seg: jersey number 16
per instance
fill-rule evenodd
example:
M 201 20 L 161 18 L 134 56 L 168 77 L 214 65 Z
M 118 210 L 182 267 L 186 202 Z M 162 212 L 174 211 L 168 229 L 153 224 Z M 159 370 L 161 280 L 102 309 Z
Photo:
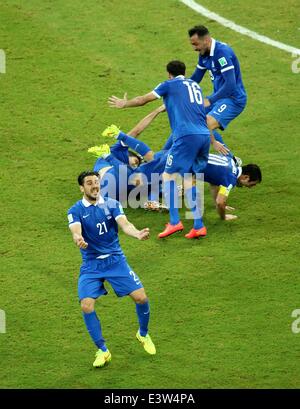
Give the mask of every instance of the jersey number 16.
M 198 84 L 194 82 L 191 85 L 191 83 L 187 81 L 183 81 L 183 84 L 187 86 L 189 94 L 190 102 L 192 103 L 196 102 L 197 104 L 201 105 L 203 101 L 202 96 L 201 90 Z

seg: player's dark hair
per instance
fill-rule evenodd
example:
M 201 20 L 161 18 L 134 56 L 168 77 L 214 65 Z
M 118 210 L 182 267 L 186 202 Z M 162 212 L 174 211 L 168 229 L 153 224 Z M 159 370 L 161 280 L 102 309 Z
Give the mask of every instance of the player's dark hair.
M 196 34 L 199 36 L 197 37 L 202 37 L 209 34 L 209 31 L 205 26 L 201 25 L 197 25 L 199 26 L 194 26 L 194 27 L 188 30 L 188 33 L 190 37 L 191 37 Z
M 84 181 L 85 177 L 90 176 L 95 176 L 99 177 L 99 176 L 98 172 L 87 170 L 89 171 L 83 171 L 78 177 L 78 183 L 81 187 L 82 186 L 84 185 Z
M 180 61 L 175 60 L 168 63 L 166 68 L 168 73 L 175 77 L 179 75 L 185 75 L 186 67 L 184 63 Z
M 258 165 L 254 164 L 250 164 L 242 166 L 242 174 L 244 175 L 248 175 L 249 177 L 249 181 L 258 181 L 259 184 L 262 180 L 262 174 L 260 169 Z
M 142 158 L 137 154 L 135 152 L 129 151 L 128 152 L 128 157 L 131 158 L 129 157 L 133 157 L 137 158 L 139 163 L 138 164 L 139 167 L 142 161 Z

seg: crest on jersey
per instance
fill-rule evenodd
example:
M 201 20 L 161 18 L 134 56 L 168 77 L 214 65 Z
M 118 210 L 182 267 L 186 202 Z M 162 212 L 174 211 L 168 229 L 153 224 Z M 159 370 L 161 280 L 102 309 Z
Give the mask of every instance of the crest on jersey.
M 225 57 L 220 57 L 222 58 L 218 59 L 219 64 L 220 62 L 221 67 L 225 67 L 223 66 L 227 65 L 227 61 Z

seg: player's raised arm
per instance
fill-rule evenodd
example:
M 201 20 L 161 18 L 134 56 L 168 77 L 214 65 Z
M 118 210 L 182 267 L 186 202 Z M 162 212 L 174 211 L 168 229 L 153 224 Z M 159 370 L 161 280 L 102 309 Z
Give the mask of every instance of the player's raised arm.
M 121 215 L 123 216 L 119 216 L 116 220 L 119 226 L 120 226 L 124 233 L 128 235 L 138 239 L 139 240 L 147 240 L 149 237 L 149 228 L 145 228 L 141 230 L 136 229 L 136 227 L 131 223 L 130 223 L 125 215 Z
M 138 123 L 135 127 L 128 132 L 128 135 L 137 138 L 139 134 L 143 132 L 151 123 L 160 113 L 165 111 L 165 107 L 164 104 L 157 108 L 145 117 L 140 121 Z
M 81 224 L 79 223 L 74 223 L 70 225 L 69 224 L 70 231 L 71 231 L 74 243 L 80 248 L 85 249 L 88 247 L 88 243 L 86 243 L 82 235 L 82 231 Z
M 128 100 L 127 99 L 127 95 L 125 92 L 123 99 L 117 98 L 119 97 L 113 96 L 109 97 L 108 102 L 109 106 L 113 108 L 117 108 L 121 109 L 125 108 L 142 106 L 148 103 L 157 99 L 158 97 L 152 92 L 149 93 L 142 96 L 138 96 L 132 99 Z

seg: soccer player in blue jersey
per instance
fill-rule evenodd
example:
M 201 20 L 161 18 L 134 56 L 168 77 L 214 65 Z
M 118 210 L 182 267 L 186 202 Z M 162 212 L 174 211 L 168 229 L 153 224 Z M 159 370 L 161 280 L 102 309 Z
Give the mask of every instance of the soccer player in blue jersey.
M 131 136 L 124 133 L 115 125 L 110 125 L 101 135 L 115 138 L 125 146 L 137 151 L 143 158 L 143 162 L 140 166 L 133 168 L 129 166 L 126 162 L 119 161 L 114 155 L 108 144 L 88 148 L 88 152 L 93 154 L 98 158 L 94 166 L 94 170 L 99 172 L 102 196 L 107 195 L 114 198 L 119 197 L 125 201 L 133 188 L 137 186 L 149 185 L 149 193 L 145 208 L 150 208 L 154 210 L 165 210 L 166 206 L 158 202 L 161 191 L 161 178 L 166 162 L 166 158 L 168 154 L 168 150 L 162 150 L 156 153 L 152 151 L 150 147 L 143 142 L 137 140 Z M 137 192 L 147 194 L 147 188 Z
M 234 187 L 243 187 L 252 188 L 262 181 L 262 174 L 259 166 L 255 164 L 251 164 L 240 166 L 237 162 L 234 157 L 221 155 L 209 154 L 208 162 L 206 167 L 203 172 L 204 176 L 204 181 L 210 183 L 213 197 L 216 204 L 216 209 L 222 220 L 233 220 L 237 218 L 237 215 L 226 214 L 226 210 L 235 210 L 227 206 L 227 202 L 229 194 Z
M 122 202 L 127 200 L 128 195 L 130 192 L 136 185 L 133 178 L 135 170 L 137 169 L 137 163 L 134 167 L 130 161 L 132 158 L 139 157 L 138 164 L 141 164 L 142 157 L 146 161 L 152 160 L 154 157 L 152 150 L 143 142 L 138 140 L 133 137 L 122 132 L 115 125 L 111 125 L 101 134 L 104 136 L 114 136 L 119 141 L 110 147 L 106 144 L 89 148 L 88 152 L 96 155 L 98 159 L 94 165 L 93 171 L 99 172 L 102 195 L 111 197 Z M 118 155 L 116 155 L 116 145 L 118 145 Z M 132 148 L 134 152 L 128 150 L 128 148 Z M 135 155 L 136 151 L 140 156 Z
M 165 199 L 170 212 L 170 221 L 166 226 L 165 230 L 158 235 L 159 238 L 164 238 L 178 231 L 182 231 L 184 228 L 179 216 L 178 205 L 178 198 L 176 180 L 178 174 L 184 177 L 184 190 L 194 218 L 194 226 L 189 233 L 184 236 L 188 238 L 196 238 L 207 234 L 202 218 L 198 197 L 199 193 L 197 187 L 193 185 L 193 165 L 196 160 L 205 167 L 207 162 L 210 143 L 210 134 L 207 126 L 202 94 L 201 90 L 198 84 L 190 79 L 185 79 L 185 64 L 179 61 L 171 61 L 167 66 L 168 80 L 160 84 L 150 93 L 127 100 L 126 98 L 120 99 L 114 96 L 109 98 L 109 103 L 111 107 L 122 108 L 141 106 L 162 97 L 168 114 L 173 136 L 173 142 L 168 157 L 163 176 Z
M 151 157 L 151 152 L 147 145 L 137 139 L 140 133 L 144 131 L 151 123 L 160 113 L 165 111 L 164 104 L 154 110 L 137 123 L 128 133 L 128 137 L 131 138 L 126 141 L 124 139 L 118 138 L 118 142 L 110 147 L 110 152 L 115 158 L 124 163 L 128 165 L 132 168 L 136 168 L 141 162 L 141 156 L 147 161 Z M 114 124 L 102 133 L 102 136 L 109 136 L 109 132 L 114 129 Z M 98 166 L 97 167 L 102 166 L 100 161 Z M 130 152 L 129 148 L 132 149 Z
M 128 194 L 135 185 L 128 182 L 134 170 L 141 164 L 142 159 L 147 162 L 153 159 L 153 152 L 145 143 L 137 139 L 138 135 L 145 130 L 158 115 L 165 110 L 164 104 L 140 120 L 136 126 L 129 131 L 129 136 L 123 133 L 114 125 L 109 126 L 102 134 L 103 137 L 109 136 L 113 133 L 116 136 L 117 142 L 111 146 L 105 145 L 91 147 L 88 151 L 96 155 L 98 159 L 94 165 L 93 170 L 99 172 L 101 188 L 105 196 L 109 193 L 109 196 L 122 202 L 127 199 Z
M 225 210 L 235 210 L 227 205 L 227 200 L 230 192 L 235 186 L 252 188 L 262 181 L 261 169 L 255 164 L 242 165 L 230 151 L 227 156 L 213 154 L 209 154 L 207 165 L 203 171 L 204 181 L 210 183 L 217 210 L 222 220 L 233 220 L 237 218 L 237 215 L 225 214 Z M 158 202 L 160 192 L 159 185 L 160 177 L 163 173 L 166 165 L 168 154 L 168 150 L 161 150 L 155 153 L 148 147 L 147 162 L 134 169 L 131 175 L 133 186 L 139 185 L 148 184 L 149 190 L 149 200 L 144 204 L 144 208 L 148 210 L 161 210 L 166 207 Z M 118 127 L 112 125 L 104 131 L 107 135 L 117 138 L 133 148 L 136 141 L 131 137 L 122 132 Z M 194 165 L 194 173 L 198 173 L 197 164 L 197 160 Z M 109 148 L 107 144 L 108 152 Z
M 119 298 L 128 294 L 136 304 L 136 308 L 139 324 L 139 329 L 136 336 L 143 346 L 146 352 L 153 355 L 157 352 L 148 332 L 148 326 L 150 315 L 150 309 L 148 299 L 140 279 L 128 264 L 119 243 L 118 234 L 118 225 L 128 235 L 141 240 L 149 239 L 149 228 L 138 230 L 127 219 L 119 202 L 110 198 L 104 199 L 100 196 L 99 181 L 98 173 L 91 171 L 80 173 L 78 180 L 83 197 L 68 210 L 68 221 L 74 242 L 80 249 L 83 261 L 78 282 L 78 293 L 86 327 L 97 348 L 96 357 L 93 367 L 101 367 L 111 360 L 111 354 L 105 343 L 100 322 L 95 311 L 95 302 L 98 297 L 107 294 L 103 281 L 109 282 Z
M 205 98 L 204 102 L 206 109 L 208 126 L 212 133 L 211 137 L 214 148 L 220 152 L 226 154 L 221 135 L 215 131 L 218 128 L 225 130 L 229 123 L 239 115 L 244 110 L 247 100 L 246 92 L 243 84 L 239 61 L 231 47 L 224 43 L 217 41 L 211 37 L 207 27 L 199 25 L 192 28 L 188 31 L 191 45 L 195 51 L 199 53 L 199 58 L 197 67 L 190 79 L 200 83 L 206 71 L 208 71 L 213 85 L 213 93 Z

